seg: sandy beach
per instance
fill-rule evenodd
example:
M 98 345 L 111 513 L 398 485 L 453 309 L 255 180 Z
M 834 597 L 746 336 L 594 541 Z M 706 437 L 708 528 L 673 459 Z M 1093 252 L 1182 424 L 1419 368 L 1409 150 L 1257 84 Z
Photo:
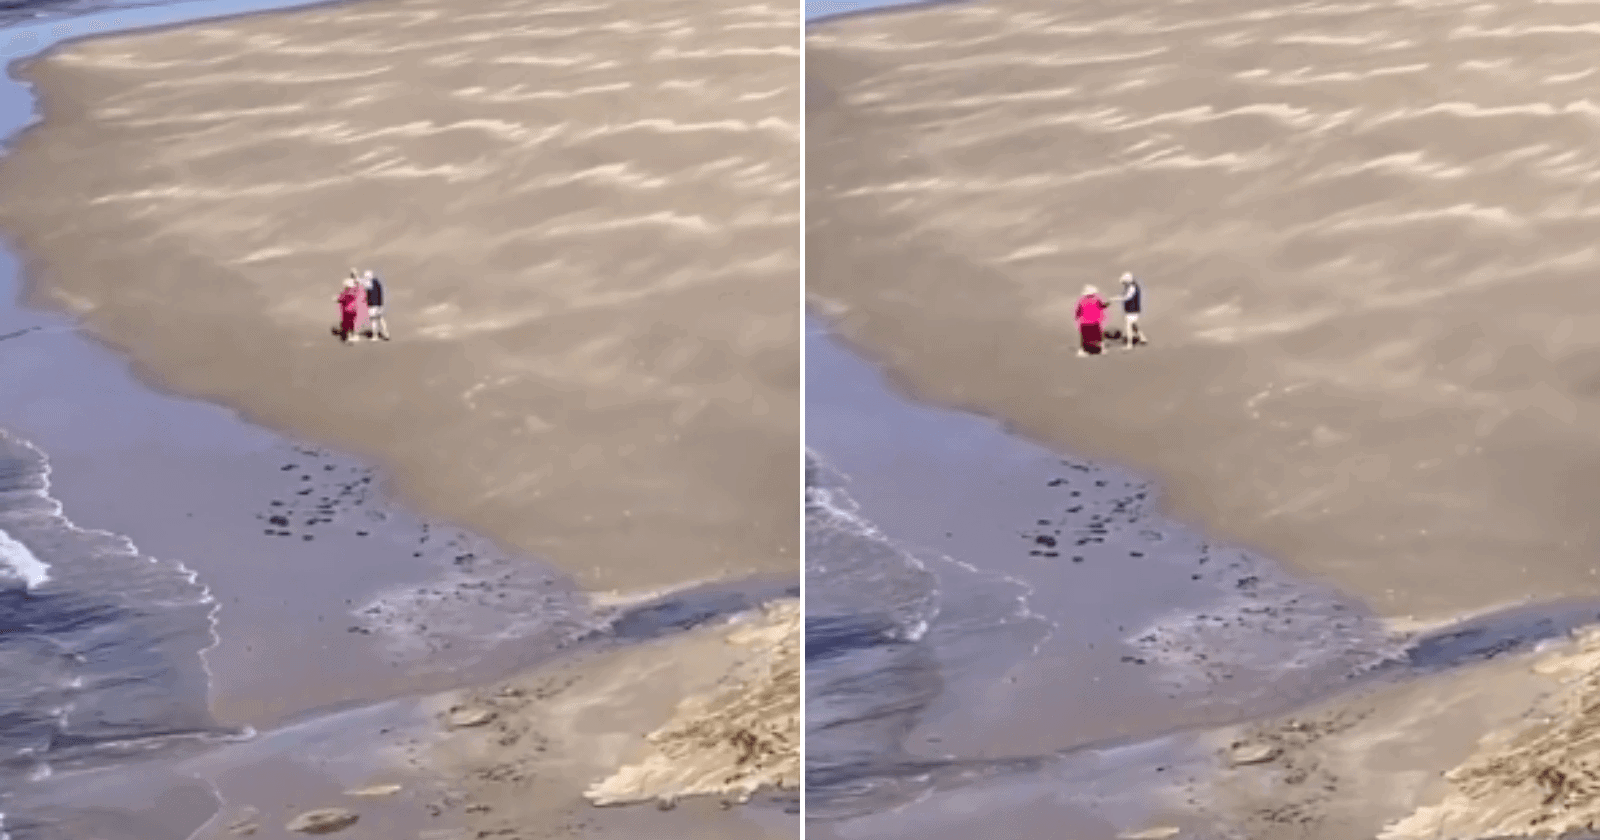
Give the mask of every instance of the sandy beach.
M 391 469 L 401 495 L 423 509 L 570 568 L 591 588 L 642 589 L 728 575 L 795 568 L 798 460 L 798 10 L 785 3 L 488 4 L 465 15 L 435 2 L 343 5 L 82 41 L 25 64 L 19 74 L 39 92 L 43 120 L 15 142 L 0 185 L 11 196 L 0 223 L 24 257 L 31 302 L 69 310 L 164 388 L 233 405 L 249 419 L 366 457 Z M 393 343 L 352 348 L 329 341 L 337 286 L 349 266 L 373 267 L 386 279 Z
M 51 574 L 20 589 L 10 568 L 0 592 L 48 618 L 107 617 L 0 645 L 4 663 L 43 667 L 21 703 L 56 704 L 5 767 L 25 783 L 0 792 L 1 829 L 15 840 L 282 837 L 308 808 L 347 807 L 361 816 L 342 836 L 785 837 L 798 836 L 798 380 L 798 10 L 778 4 L 496 4 L 463 14 L 436 4 L 350 3 L 77 40 L 12 69 L 37 94 L 40 120 L 15 139 L 0 171 L 10 195 L 0 226 L 20 265 L 3 258 L 5 294 L 44 310 L 0 306 L 0 434 L 5 434 L 3 528 Z M 342 345 L 330 336 L 337 285 L 349 266 L 373 267 L 386 279 L 392 341 Z M 492 708 L 492 723 L 451 716 L 466 704 Z
M 808 97 L 808 293 L 815 304 L 919 396 L 1004 417 L 1032 438 L 1121 462 L 1160 479 L 1179 518 L 1333 580 L 1388 614 L 1436 617 L 1518 598 L 1596 593 L 1587 473 L 1600 453 L 1592 388 L 1597 346 L 1586 277 L 1597 257 L 1580 231 L 1593 205 L 1582 179 L 1590 160 L 1581 133 L 1586 5 L 1497 11 L 1450 2 L 1373 14 L 1340 7 L 1272 7 L 1220 0 L 1179 8 L 1067 9 L 1019 0 L 851 18 L 815 27 L 808 39 L 808 74 L 823 93 Z M 1084 364 L 1073 359 L 1072 305 L 1086 282 L 1110 291 L 1123 269 L 1145 275 L 1153 347 Z M 1515 142 L 1510 125 L 1540 139 Z M 1017 67 L 1001 77 L 978 68 Z M 1424 75 L 1438 95 L 1416 89 Z
M 1057 475 L 1085 498 L 1050 502 L 1049 475 L 1024 461 L 974 475 L 970 433 L 901 457 L 854 455 L 862 510 L 892 534 L 1035 584 L 1037 609 L 1129 659 L 1076 652 L 975 681 L 924 718 L 995 721 L 951 753 L 967 758 L 1047 757 L 1049 769 L 961 788 L 895 814 L 828 825 L 840 837 L 919 836 L 1005 811 L 1042 825 L 1089 820 L 1080 836 L 1374 836 L 1551 836 L 1582 813 L 1584 766 L 1584 683 L 1532 672 L 1531 645 L 1502 607 L 1593 601 L 1597 591 L 1588 473 L 1600 450 L 1593 428 L 1596 345 L 1584 307 L 1597 254 L 1580 229 L 1593 211 L 1585 130 L 1587 5 L 1507 9 L 1451 3 L 1385 8 L 1224 2 L 1114 9 L 1007 0 L 850 16 L 813 25 L 808 34 L 807 283 L 810 306 L 907 395 L 996 420 L 998 428 L 1095 465 Z M 1394 657 L 1411 669 L 1435 645 L 1466 638 L 1481 647 L 1440 673 L 1422 669 L 1392 685 L 1345 690 L 1297 667 L 1310 693 L 1250 725 L 1293 733 L 1259 763 L 1229 767 L 1228 743 L 1195 743 L 1241 733 L 1208 714 L 1250 694 L 1235 684 L 1285 633 L 1288 618 L 1335 630 L 1334 652 Z M 1076 359 L 1072 307 L 1086 282 L 1111 292 L 1124 269 L 1144 278 L 1151 347 Z M 1188 550 L 1196 587 L 1235 587 L 1274 611 L 1246 634 L 1183 595 L 1163 564 Z M 1161 576 L 1098 571 L 1096 554 L 1032 544 L 1032 559 L 993 559 L 1002 529 L 1032 540 L 1070 532 L 1099 553 L 1161 560 Z M 1199 696 L 1143 694 L 1126 670 L 1181 665 L 1217 685 Z M 1129 505 L 1199 534 L 1193 548 L 1142 547 Z M 1079 612 L 1056 579 L 1072 574 L 1106 594 Z M 1166 801 L 1149 780 L 1191 766 L 1198 782 Z M 1331 792 L 1296 769 L 1319 763 L 1345 779 Z M 1182 660 L 1229 638 L 1244 645 L 1202 665 Z M 982 498 L 933 505 L 891 500 L 963 492 Z M 1557 788 L 1566 817 L 1539 820 L 1540 802 Z M 1551 644 L 1594 616 L 1544 624 Z M 1050 684 L 1064 673 L 1093 674 L 1093 689 Z M 1096 732 L 1135 738 L 1119 749 L 1093 747 Z M 1062 702 L 1084 713 L 1049 723 Z M 1243 569 L 1230 585 L 1215 562 Z M 859 427 L 870 412 L 835 411 Z M 1149 612 L 1171 594 L 1170 616 Z M 1189 735 L 1161 735 L 1163 719 Z

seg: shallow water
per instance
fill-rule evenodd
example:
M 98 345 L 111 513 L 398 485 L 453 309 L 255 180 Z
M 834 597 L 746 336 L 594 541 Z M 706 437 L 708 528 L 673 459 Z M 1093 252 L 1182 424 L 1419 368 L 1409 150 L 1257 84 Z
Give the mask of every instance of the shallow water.
M 638 643 L 740 613 L 772 598 L 797 594 L 794 579 L 731 581 L 611 605 L 595 604 L 566 574 L 475 535 L 417 518 L 387 500 L 381 476 L 364 464 L 245 424 L 223 408 L 156 394 L 131 377 L 125 360 L 80 336 L 66 320 L 16 306 L 17 264 L 0 253 L 0 594 L 0 837 L 23 840 L 77 837 L 111 813 L 171 800 L 183 815 L 157 827 L 124 820 L 117 838 L 165 840 L 195 828 L 222 793 L 188 776 L 241 769 L 312 737 L 326 741 L 351 714 L 382 717 L 389 699 L 495 679 L 540 663 L 570 647 Z M 11 28 L 12 57 L 62 37 L 298 4 L 210 2 L 124 8 L 109 14 Z M 0 134 L 10 134 L 30 120 L 34 103 L 24 87 L 0 83 Z M 62 13 L 90 7 L 54 5 Z
M 1141 790 L 1161 771 L 1209 772 L 1212 758 L 1193 749 L 1200 732 L 1289 712 L 1379 681 L 1416 679 L 1535 649 L 1600 619 L 1600 603 L 1587 600 L 1525 604 L 1427 628 L 1396 629 L 1350 597 L 1250 552 L 1212 544 L 1181 524 L 1164 520 L 1150 483 L 1114 468 L 1058 457 L 979 417 L 917 404 L 899 396 L 881 374 L 814 322 L 808 333 L 808 529 L 807 588 L 808 813 L 812 820 L 835 821 L 840 836 L 913 836 L 923 821 L 1047 795 L 1040 820 L 1106 820 L 1123 829 L 1141 818 Z

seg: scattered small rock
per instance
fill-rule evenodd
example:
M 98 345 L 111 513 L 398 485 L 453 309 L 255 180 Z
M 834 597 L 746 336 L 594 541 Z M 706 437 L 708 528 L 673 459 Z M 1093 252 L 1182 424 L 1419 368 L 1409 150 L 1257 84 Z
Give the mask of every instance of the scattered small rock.
M 1121 840 L 1166 840 L 1175 836 L 1180 833 L 1180 829 L 1173 826 L 1159 826 L 1137 832 L 1127 832 L 1116 835 Z
M 489 723 L 496 716 L 493 711 L 480 708 L 460 708 L 451 710 L 447 718 L 449 725 L 453 728 L 463 728 L 479 726 Z
M 1240 766 L 1266 763 L 1271 761 L 1279 755 L 1280 749 L 1275 745 L 1267 743 L 1238 742 L 1229 749 L 1229 761 L 1234 766 Z
M 379 784 L 353 790 L 347 791 L 346 795 L 354 797 L 374 798 L 391 796 L 401 791 L 403 786 L 396 784 Z
M 359 819 L 358 814 L 347 809 L 339 808 L 322 808 L 303 813 L 286 824 L 286 829 L 293 832 L 309 834 L 325 834 L 337 832 L 354 825 Z

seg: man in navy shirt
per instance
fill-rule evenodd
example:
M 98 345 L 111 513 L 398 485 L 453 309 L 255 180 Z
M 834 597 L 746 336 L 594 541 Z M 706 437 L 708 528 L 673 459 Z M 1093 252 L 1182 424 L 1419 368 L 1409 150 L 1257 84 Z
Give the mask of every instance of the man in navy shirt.
M 1121 298 L 1125 324 L 1124 333 L 1125 346 L 1130 348 L 1137 344 L 1145 344 L 1147 341 L 1140 327 L 1140 317 L 1142 310 L 1142 287 L 1132 273 L 1124 273 L 1121 278 L 1122 288 Z
M 384 312 L 384 290 L 382 282 L 370 269 L 363 274 L 367 312 L 367 326 L 372 338 L 377 339 L 390 340 Z

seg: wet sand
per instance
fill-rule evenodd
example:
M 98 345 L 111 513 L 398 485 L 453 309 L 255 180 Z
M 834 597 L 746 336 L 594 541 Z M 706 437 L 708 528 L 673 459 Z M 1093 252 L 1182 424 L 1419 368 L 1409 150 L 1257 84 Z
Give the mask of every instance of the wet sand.
M 432 0 L 342 5 L 80 41 L 25 64 L 20 73 L 40 94 L 43 121 L 23 134 L 0 173 L 0 188 L 19 198 L 0 211 L 0 225 L 25 257 L 31 302 L 70 311 L 163 387 L 237 407 L 247 418 L 372 460 L 393 473 L 399 494 L 422 510 L 561 565 L 589 588 L 634 590 L 761 571 L 791 571 L 797 562 L 798 450 L 798 11 L 786 3 L 490 4 L 467 14 Z M 387 281 L 393 343 L 346 348 L 329 339 L 338 282 L 349 266 L 374 267 Z
M 1109 9 L 1016 0 L 842 17 L 808 33 L 808 296 L 812 307 L 911 396 L 993 418 L 1000 429 L 1094 461 L 1068 479 L 1104 479 L 1107 498 L 1072 500 L 1082 531 L 1073 531 L 1043 485 L 1049 466 L 952 430 L 919 446 L 904 420 L 882 420 L 859 394 L 834 437 L 911 451 L 867 458 L 857 478 L 865 511 L 914 539 L 945 530 L 951 554 L 1003 573 L 1047 568 L 1029 603 L 1084 646 L 1113 641 L 1120 657 L 1044 644 L 1029 660 L 1004 671 L 993 646 L 969 657 L 997 674 L 968 671 L 924 716 L 918 736 L 963 732 L 952 758 L 1036 758 L 962 774 L 952 761 L 939 792 L 905 808 L 815 828 L 822 837 L 964 836 L 1004 813 L 1026 833 L 1071 824 L 1076 836 L 1470 837 L 1547 836 L 1588 819 L 1588 684 L 1531 672 L 1530 647 L 1595 619 L 1581 610 L 1546 635 L 1518 636 L 1515 603 L 1552 616 L 1597 594 L 1592 509 L 1595 341 L 1583 306 L 1596 253 L 1581 230 L 1590 214 L 1584 4 L 1551 8 L 1294 6 L 1225 2 Z M 1253 557 L 1280 575 L 1242 574 L 1280 609 L 1234 627 L 1245 611 L 1201 621 L 1178 578 L 1098 568 L 1090 552 L 1034 544 L 1031 562 L 1000 548 L 1007 535 L 1091 538 L 1092 553 L 1142 551 L 1151 563 L 1178 545 L 1146 550 L 1115 521 L 1130 508 L 1186 522 L 1216 560 Z M 1151 347 L 1077 359 L 1071 307 L 1085 282 L 1112 292 L 1123 269 L 1145 277 Z M 1336 632 L 1301 651 L 1399 657 L 1374 680 L 1343 686 L 1280 650 L 1290 681 L 1279 712 L 1250 701 L 1252 662 L 1319 627 Z M 1270 756 L 1234 766 L 1231 743 L 1268 742 Z M 1464 638 L 1475 648 L 1439 669 L 1419 664 Z M 1076 552 L 1086 593 L 1053 588 Z M 1155 673 L 1187 673 L 1197 691 L 1176 691 Z M 1191 594 L 1224 582 L 1198 567 Z
M 1550 825 L 1579 826 L 1594 810 L 1584 780 L 1592 762 L 1594 631 L 1600 603 L 1574 599 L 1482 614 L 1434 627 L 1384 620 L 1358 602 L 1266 559 L 1209 542 L 1156 514 L 1159 498 L 1149 483 L 1116 468 L 1059 457 L 980 418 L 904 400 L 817 323 L 808 333 L 808 441 L 849 477 L 848 490 L 872 524 L 919 553 L 939 577 L 943 611 L 921 643 L 939 668 L 937 697 L 915 710 L 899 747 L 853 781 L 810 790 L 808 836 L 856 839 L 967 837 L 1006 814 L 1004 836 L 1023 840 L 1066 827 L 1081 838 L 1250 836 L 1423 838 L 1456 837 L 1546 836 L 1547 797 L 1559 788 L 1567 809 Z M 972 599 L 1017 598 L 1014 623 L 951 631 L 942 625 L 967 622 Z M 870 784 L 886 785 L 894 795 L 872 795 Z
M 482 760 L 534 766 L 548 798 L 521 826 L 532 836 L 575 821 L 590 825 L 599 836 L 633 836 L 659 814 L 653 805 L 596 812 L 584 793 L 646 757 L 597 750 L 596 743 L 633 743 L 672 721 L 676 704 L 732 699 L 749 707 L 738 728 L 797 735 L 797 663 L 786 664 L 799 635 L 793 616 L 751 609 L 760 603 L 792 604 L 792 583 L 777 575 L 628 599 L 592 597 L 561 571 L 453 528 L 416 517 L 378 491 L 378 472 L 363 464 L 241 423 L 226 409 L 154 393 L 126 375 L 126 363 L 55 318 L 6 306 L 0 310 L 0 386 L 10 398 L 0 408 L 0 425 L 51 454 L 51 493 L 74 524 L 126 536 L 146 555 L 185 564 L 215 598 L 214 645 L 197 656 L 192 669 L 209 682 L 210 711 L 220 724 L 258 733 L 232 744 L 200 739 L 141 763 L 136 744 L 89 775 L 65 764 L 39 783 L 8 792 L 9 826 L 40 819 L 68 835 L 137 840 L 187 836 L 205 823 L 201 837 L 223 837 L 241 819 L 258 825 L 257 837 L 290 837 L 281 826 L 301 810 L 332 805 L 354 807 L 368 826 L 397 831 L 460 829 L 477 814 L 464 809 L 500 788 L 445 762 L 408 762 L 392 756 L 441 732 L 436 708 L 478 685 L 497 687 L 504 678 L 544 684 L 561 674 L 563 689 L 617 712 L 590 724 L 581 738 L 539 748 L 515 741 L 491 746 Z M 744 810 L 685 810 L 671 819 L 700 832 L 741 831 L 753 820 L 778 836 L 797 831 L 794 817 L 760 799 Z M 729 753 L 737 727 L 716 738 L 661 738 L 683 772 L 723 778 L 734 765 Z M 790 784 L 799 753 L 791 747 L 771 761 L 740 766 L 734 785 L 708 792 L 713 800 L 753 785 Z M 704 639 L 731 616 L 768 634 L 742 647 Z M 656 780 L 624 801 L 680 796 L 687 788 L 675 777 Z M 344 791 L 399 779 L 406 791 L 391 798 L 350 798 Z
M 0 166 L 0 182 L 23 199 L 0 211 L 0 227 L 22 253 L 29 303 L 65 311 L 76 322 L 7 309 L 4 425 L 34 439 L 52 458 L 53 491 L 75 523 L 128 536 L 147 553 L 183 560 L 216 597 L 216 645 L 204 653 L 214 715 L 259 736 L 83 777 L 54 777 L 26 792 L 32 816 L 113 840 L 183 837 L 223 803 L 198 836 L 228 836 L 240 819 L 277 838 L 294 812 L 355 802 L 366 830 L 442 839 L 465 833 L 504 778 L 404 755 L 439 736 L 436 704 L 500 679 L 534 682 L 562 673 L 583 697 L 618 711 L 559 745 L 492 743 L 482 760 L 534 768 L 542 796 L 508 836 L 558 836 L 580 822 L 594 835 L 796 836 L 798 819 L 767 795 L 732 810 L 692 803 L 665 815 L 649 804 L 596 810 L 585 792 L 653 763 L 644 736 L 689 778 L 645 773 L 646 784 L 612 784 L 624 802 L 792 785 L 798 737 L 797 622 L 781 610 L 744 616 L 762 632 L 718 658 L 694 628 L 794 594 L 798 493 L 797 86 L 793 10 L 779 5 L 501 6 L 463 15 L 435 3 L 337 5 L 73 43 L 23 67 L 44 115 Z M 393 343 L 340 346 L 327 335 L 337 281 L 350 264 L 376 267 L 388 282 Z M 740 727 L 703 732 L 693 708 L 740 706 Z M 133 381 L 107 347 L 126 354 L 143 381 L 226 409 L 157 395 Z M 370 801 L 343 792 L 400 776 L 406 792 Z M 767 759 L 733 769 L 752 737 Z M 291 435 L 292 441 L 239 422 L 235 413 Z
M 1457 2 L 1415 7 L 1270 6 L 1233 0 L 1121 9 L 1009 0 L 849 18 L 814 26 L 808 37 L 808 293 L 813 304 L 919 397 L 1005 418 L 1029 438 L 1126 465 L 1159 480 L 1177 517 L 1332 581 L 1385 614 L 1438 618 L 1521 599 L 1596 593 L 1593 484 L 1584 480 L 1600 459 L 1593 388 L 1597 351 L 1588 278 L 1598 258 L 1583 227 L 1594 205 L 1584 180 L 1592 165 L 1584 122 L 1588 5 L 1494 9 Z M 1123 269 L 1145 275 L 1151 348 L 1084 361 L 1074 358 L 1073 302 L 1086 282 L 1110 291 Z

